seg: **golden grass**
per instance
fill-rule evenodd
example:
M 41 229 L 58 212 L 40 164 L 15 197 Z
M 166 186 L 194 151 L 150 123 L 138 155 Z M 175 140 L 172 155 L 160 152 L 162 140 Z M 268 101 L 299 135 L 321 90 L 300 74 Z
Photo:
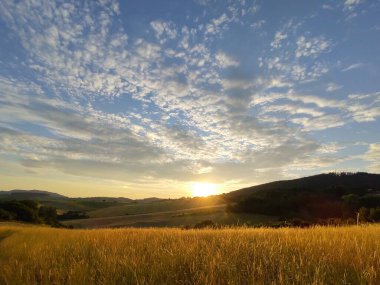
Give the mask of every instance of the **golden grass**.
M 305 229 L 251 229 L 245 228 L 213 230 L 149 229 L 115 229 L 81 230 L 54 229 L 43 227 L 30 227 L 10 225 L 1 225 L 0 230 L 0 284 L 176 284 L 380 284 L 380 226 L 344 227 L 340 228 L 320 227 Z

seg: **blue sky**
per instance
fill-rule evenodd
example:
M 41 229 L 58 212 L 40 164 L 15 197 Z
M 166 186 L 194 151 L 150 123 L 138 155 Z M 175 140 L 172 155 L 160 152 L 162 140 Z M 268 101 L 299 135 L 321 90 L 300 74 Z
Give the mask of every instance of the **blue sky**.
M 72 196 L 84 196 L 177 197 L 191 195 L 191 185 L 198 182 L 214 183 L 220 193 L 255 184 L 331 171 L 357 171 L 380 172 L 380 54 L 380 1 L 358 0 L 328 1 L 120 1 L 5 1 L 0 4 L 0 189 L 35 188 L 53 191 Z

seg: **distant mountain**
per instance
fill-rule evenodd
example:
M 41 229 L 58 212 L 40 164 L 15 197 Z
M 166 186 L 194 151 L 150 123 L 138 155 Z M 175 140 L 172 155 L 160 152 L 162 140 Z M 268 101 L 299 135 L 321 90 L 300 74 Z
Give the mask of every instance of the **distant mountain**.
M 146 198 L 135 200 L 136 201 L 144 203 L 149 203 L 153 202 L 164 201 L 168 199 L 164 199 L 155 197 L 148 197 L 150 198 Z
M 353 190 L 358 189 L 380 191 L 380 174 L 373 174 L 361 172 L 356 173 L 334 173 L 322 174 L 290 180 L 277 181 L 245 188 L 227 193 L 225 197 L 232 200 L 238 200 L 257 192 L 276 190 L 294 190 L 298 189 L 303 190 L 311 190 L 309 191 L 327 189 L 337 187 L 342 187 Z
M 2 198 L 19 200 L 21 199 L 25 200 L 32 199 L 30 200 L 36 199 L 34 200 L 45 199 L 69 199 L 68 197 L 55 193 L 46 191 L 38 190 L 25 190 L 13 189 L 15 190 L 5 191 L 0 191 L 0 199 Z
M 134 201 L 128 198 L 122 197 L 96 197 L 74 198 L 66 197 L 66 196 L 51 192 L 39 190 L 23 190 L 15 189 L 8 191 L 0 191 L 0 201 L 7 201 L 16 200 L 20 201 L 25 200 L 31 200 L 36 201 L 43 206 L 47 206 L 54 207 L 60 210 L 65 211 L 88 211 L 101 208 L 109 207 L 131 203 Z
M 130 202 L 134 200 L 128 198 L 122 197 L 90 197 L 76 198 L 72 198 L 52 192 L 40 190 L 25 190 L 13 189 L 15 190 L 4 191 L 0 191 L 0 199 L 3 198 L 19 200 L 22 199 L 34 199 L 39 200 L 41 199 L 45 200 L 56 199 L 66 199 L 78 201 L 97 202 Z
M 125 203 L 133 201 L 133 199 L 122 197 L 85 197 L 81 198 L 69 198 L 72 200 L 79 201 L 96 202 L 121 202 Z

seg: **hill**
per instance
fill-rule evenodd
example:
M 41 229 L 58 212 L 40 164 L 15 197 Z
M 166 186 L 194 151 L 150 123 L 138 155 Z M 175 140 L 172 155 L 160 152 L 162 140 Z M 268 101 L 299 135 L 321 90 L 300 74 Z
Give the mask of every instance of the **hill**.
M 211 220 L 216 223 L 229 225 L 234 224 L 276 224 L 299 219 L 308 223 L 319 223 L 328 219 L 339 219 L 353 223 L 357 212 L 361 209 L 363 221 L 378 221 L 380 212 L 380 186 L 380 175 L 364 173 L 329 173 L 296 179 L 273 182 L 245 188 L 228 193 L 204 198 L 200 197 L 173 199 L 150 198 L 134 200 L 122 197 L 101 197 L 71 198 L 51 192 L 36 190 L 22 190 L 0 191 L 0 201 L 15 200 L 36 200 L 41 206 L 56 208 L 59 216 L 65 224 L 77 227 L 163 226 L 191 226 L 206 220 Z
M 226 201 L 230 212 L 252 213 L 276 216 L 283 220 L 296 219 L 302 219 L 307 221 L 313 223 L 323 220 L 333 219 L 348 220 L 357 219 L 357 213 L 361 212 L 360 217 L 366 221 L 380 221 L 380 174 L 356 173 L 330 173 L 290 180 L 279 181 L 241 189 L 224 195 Z
M 13 189 L 15 190 L 5 191 L 0 191 L 0 199 L 7 199 L 22 200 L 37 199 L 35 200 L 45 199 L 49 199 L 53 200 L 60 199 L 69 199 L 68 197 L 55 193 L 46 191 L 38 190 L 25 190 Z
M 52 192 L 40 190 L 25 190 L 13 189 L 15 190 L 4 191 L 0 191 L 0 201 L 7 201 L 14 200 L 18 201 L 27 200 L 31 200 L 39 202 L 42 206 L 53 207 L 57 208 L 60 212 L 71 211 L 88 211 L 114 206 L 130 203 L 135 200 L 123 197 L 94 197 L 76 198 L 72 198 L 59 194 Z
M 290 180 L 285 180 L 272 182 L 249 187 L 230 192 L 224 195 L 227 198 L 233 200 L 237 200 L 248 196 L 260 191 L 270 191 L 278 189 L 288 190 L 293 189 L 301 189 L 311 191 L 315 191 L 337 187 L 342 187 L 351 190 L 366 190 L 370 189 L 380 191 L 380 174 L 373 174 L 360 172 L 358 173 L 334 173 L 322 174 Z

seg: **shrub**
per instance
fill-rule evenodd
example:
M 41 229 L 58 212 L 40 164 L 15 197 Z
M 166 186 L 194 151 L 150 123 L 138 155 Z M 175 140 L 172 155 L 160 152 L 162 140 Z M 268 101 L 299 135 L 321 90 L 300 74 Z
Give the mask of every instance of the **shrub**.
M 12 213 L 0 208 L 0 220 L 10 220 L 14 219 L 14 214 L 12 214 Z
M 371 208 L 369 212 L 369 220 L 373 221 L 374 222 L 380 222 L 380 208 Z
M 209 220 L 205 220 L 205 221 L 200 222 L 196 224 L 195 224 L 194 228 L 196 229 L 207 228 L 215 228 L 216 226 L 216 225 L 213 221 Z

